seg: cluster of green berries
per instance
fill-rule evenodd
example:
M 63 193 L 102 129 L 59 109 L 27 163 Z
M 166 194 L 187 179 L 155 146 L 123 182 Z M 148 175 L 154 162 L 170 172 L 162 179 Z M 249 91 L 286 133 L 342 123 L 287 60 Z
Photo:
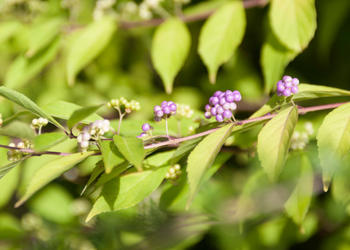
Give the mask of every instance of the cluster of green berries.
M 24 140 L 22 141 L 21 141 L 16 144 L 12 142 L 8 146 L 17 148 L 19 149 L 11 149 L 7 152 L 7 156 L 9 161 L 17 161 L 21 159 L 24 155 L 29 154 L 20 150 L 21 149 L 29 149 L 33 148 L 33 146 L 28 140 Z
M 142 128 L 143 133 L 142 131 L 141 134 L 138 136 L 136 137 L 141 138 L 148 136 L 152 136 L 152 132 L 153 128 L 149 123 L 144 123 L 141 128 Z
M 128 101 L 126 98 L 122 97 L 118 99 L 113 99 L 111 100 L 107 103 L 108 107 L 114 108 L 115 109 L 122 113 L 126 112 L 127 113 L 131 113 L 132 111 L 136 111 L 140 110 L 141 107 L 139 102 L 134 100 Z
M 291 139 L 291 149 L 294 150 L 302 150 L 305 148 L 309 141 L 309 137 L 314 134 L 314 131 L 313 126 L 311 122 L 306 122 L 304 126 L 304 131 L 294 131 L 294 132 Z
M 176 179 L 182 174 L 181 167 L 179 164 L 175 164 L 174 166 L 171 166 L 166 174 L 165 178 L 168 179 L 174 180 Z
M 39 117 L 41 118 L 36 119 L 36 118 L 32 120 L 31 127 L 34 129 L 40 129 L 48 124 L 48 120 L 45 118 Z
M 110 121 L 108 120 L 98 120 L 84 127 L 80 134 L 77 136 L 77 140 L 79 144 L 82 151 L 86 151 L 89 146 L 90 142 L 89 144 L 90 139 L 97 140 L 98 140 L 106 133 L 111 130 L 110 125 Z
M 194 111 L 191 109 L 189 105 L 183 104 L 176 104 L 177 106 L 176 115 L 180 117 L 191 118 L 193 115 Z

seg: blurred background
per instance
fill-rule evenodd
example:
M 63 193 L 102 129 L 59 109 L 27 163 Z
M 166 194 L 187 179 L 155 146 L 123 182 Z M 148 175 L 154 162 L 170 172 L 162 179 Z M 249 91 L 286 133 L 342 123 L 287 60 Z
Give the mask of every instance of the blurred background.
M 91 201 L 80 193 L 98 159 L 92 157 L 47 186 L 22 207 L 15 209 L 16 194 L 23 193 L 23 188 L 31 177 L 39 160 L 32 158 L 10 173 L 10 177 L 0 180 L 0 249 L 228 249 L 350 249 L 350 220 L 348 207 L 333 198 L 330 192 L 324 193 L 316 174 L 313 202 L 302 226 L 298 226 L 282 211 L 289 185 L 268 184 L 261 171 L 254 147 L 257 131 L 249 132 L 231 139 L 236 152 L 221 152 L 214 166 L 222 167 L 203 187 L 190 210 L 184 210 L 187 188 L 185 176 L 174 183 L 169 182 L 136 207 L 119 212 L 104 214 L 85 224 L 85 217 L 91 207 Z M 220 68 L 215 86 L 209 83 L 206 69 L 197 53 L 198 35 L 204 21 L 187 23 L 193 39 L 190 54 L 184 66 L 175 80 L 173 94 L 165 94 L 162 82 L 152 66 L 150 52 L 154 27 L 128 27 L 129 22 L 144 22 L 151 18 L 159 18 L 158 13 L 147 13 L 140 11 L 143 1 L 136 2 L 104 0 L 0 0 L 0 84 L 13 88 L 27 95 L 42 107 L 46 107 L 61 100 L 84 106 L 89 106 L 106 102 L 112 98 L 123 97 L 141 102 L 141 111 L 134 113 L 127 119 L 141 121 L 152 119 L 152 107 L 164 100 L 170 100 L 189 105 L 196 112 L 202 110 L 214 90 L 235 89 L 241 91 L 244 101 L 239 107 L 238 117 L 245 118 L 251 114 L 266 101 L 270 93 L 266 92 L 260 62 L 260 49 L 266 37 L 268 5 L 246 9 L 247 27 L 243 42 L 232 58 Z M 350 89 L 350 0 L 317 0 L 317 29 L 314 38 L 306 49 L 287 66 L 285 73 L 298 77 L 302 82 Z M 74 84 L 67 81 L 66 62 L 67 51 L 75 35 L 86 26 L 104 15 L 109 15 L 123 20 L 124 24 L 115 31 L 111 39 L 103 49 L 76 77 Z M 184 13 L 200 13 L 220 5 L 222 1 L 194 1 L 184 3 Z M 1 134 L 15 133 L 28 131 L 31 117 L 22 116 L 17 123 L 1 129 Z M 12 117 L 19 108 L 0 97 L 0 112 L 3 118 Z M 314 167 L 318 169 L 315 135 L 311 136 L 306 148 Z M 302 118 L 297 128 L 302 132 L 307 121 L 313 121 L 315 131 L 320 121 L 320 116 L 309 115 Z M 294 169 L 298 164 L 299 156 L 296 152 L 290 156 L 286 169 Z M 7 165 L 6 150 L 0 149 L 0 166 Z M 112 120 L 117 115 L 103 109 L 100 114 Z M 163 0 L 162 5 L 165 9 L 172 5 L 172 0 Z M 0 136 L 0 143 L 7 144 L 9 140 L 7 136 Z M 179 192 L 185 194 L 172 200 Z M 248 203 L 242 202 L 246 197 L 250 197 Z M 131 132 L 140 132 L 139 126 Z M 62 149 L 73 145 L 60 145 Z

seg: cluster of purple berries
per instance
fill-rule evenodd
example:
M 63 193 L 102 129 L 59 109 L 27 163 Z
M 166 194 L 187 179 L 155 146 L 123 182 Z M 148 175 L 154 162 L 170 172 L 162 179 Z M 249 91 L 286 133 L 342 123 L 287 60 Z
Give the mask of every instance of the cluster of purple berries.
M 158 105 L 154 107 L 154 108 L 155 121 L 160 121 L 163 119 L 169 118 L 171 115 L 175 115 L 176 114 L 177 106 L 174 102 L 170 101 L 163 101 L 160 106 Z
M 140 132 L 142 133 L 138 136 L 136 137 L 141 138 L 145 136 L 153 134 L 152 133 L 153 127 L 148 123 L 144 123 L 142 126 L 142 131 L 144 132 Z
M 240 102 L 242 98 L 240 92 L 236 90 L 235 91 L 227 90 L 225 91 L 216 91 L 213 96 L 209 98 L 209 102 L 210 103 L 205 106 L 206 113 L 205 111 L 205 117 L 209 120 L 212 116 L 216 116 L 215 117 L 218 122 L 222 122 L 226 119 L 230 119 L 233 115 L 233 111 L 237 108 L 236 102 Z
M 296 78 L 292 78 L 291 76 L 285 75 L 287 76 L 283 76 L 282 80 L 278 81 L 277 86 L 277 95 L 279 96 L 283 96 L 288 97 L 292 95 L 297 93 L 299 89 L 298 90 L 299 80 Z

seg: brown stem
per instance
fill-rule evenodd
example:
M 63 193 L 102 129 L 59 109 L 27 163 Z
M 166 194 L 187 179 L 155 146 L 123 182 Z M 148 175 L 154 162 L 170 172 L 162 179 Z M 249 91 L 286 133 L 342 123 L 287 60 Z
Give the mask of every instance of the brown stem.
M 135 21 L 131 22 L 127 21 L 122 21 L 119 23 L 119 27 L 123 29 L 128 29 L 140 27 L 152 27 L 157 26 L 164 22 L 166 20 L 163 18 L 154 18 L 156 19 L 152 19 L 143 21 Z M 180 19 L 186 23 L 198 21 L 206 19 L 211 15 L 213 14 L 215 10 L 210 10 L 212 11 L 208 11 L 201 13 L 192 15 L 184 16 L 179 16 Z M 268 2 L 268 0 L 244 0 L 243 3 L 245 8 L 262 7 L 264 7 Z
M 145 146 L 144 148 L 147 149 L 158 148 L 164 146 L 177 146 L 179 143 L 201 137 L 212 133 L 221 128 L 219 126 L 218 128 L 214 128 L 203 132 L 188 136 L 180 138 L 174 138 L 170 136 L 157 136 L 160 137 L 166 137 L 170 139 L 162 142 L 153 143 Z M 298 106 L 298 114 L 303 115 L 309 112 L 312 112 L 326 110 L 336 108 L 340 106 L 350 102 L 343 102 L 341 103 L 337 103 L 322 105 L 307 107 Z M 16 147 L 12 147 L 7 145 L 1 145 L 0 143 L 0 148 L 4 148 L 12 150 L 18 150 L 27 153 L 31 154 L 33 156 L 38 156 L 48 154 L 52 155 L 56 155 L 67 156 L 73 153 L 58 152 L 54 151 L 50 151 L 36 152 L 31 149 L 25 149 Z M 240 121 L 234 122 L 233 123 L 234 126 L 242 125 L 271 119 L 277 115 L 277 113 L 272 114 L 268 114 L 260 117 L 252 118 Z M 106 138 L 104 140 L 110 140 L 112 139 Z M 96 154 L 100 154 L 98 151 Z

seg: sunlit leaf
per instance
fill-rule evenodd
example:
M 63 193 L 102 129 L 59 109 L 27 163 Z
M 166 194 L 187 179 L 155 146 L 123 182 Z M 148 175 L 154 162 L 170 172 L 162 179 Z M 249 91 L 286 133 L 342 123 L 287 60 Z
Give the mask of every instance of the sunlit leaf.
M 152 43 L 152 61 L 155 68 L 161 77 L 167 94 L 172 92 L 174 79 L 184 64 L 189 52 L 191 44 L 191 37 L 189 32 L 185 24 L 180 20 L 176 18 L 171 18 L 166 21 L 159 26 L 156 30 Z
M 258 135 L 258 139 L 257 150 L 261 164 L 263 168 L 271 180 L 276 180 L 278 177 L 281 171 L 286 159 L 290 145 L 291 137 L 298 119 L 298 113 L 296 107 L 292 106 L 283 110 L 279 113 L 264 126 Z
M 228 61 L 233 54 L 236 48 L 238 47 L 242 40 L 245 32 L 246 23 L 245 16 L 245 11 L 241 1 L 236 1 L 225 4 L 221 7 L 206 21 L 201 30 L 199 41 L 198 51 L 209 72 L 209 78 L 211 83 L 215 83 L 218 69 L 222 64 Z

